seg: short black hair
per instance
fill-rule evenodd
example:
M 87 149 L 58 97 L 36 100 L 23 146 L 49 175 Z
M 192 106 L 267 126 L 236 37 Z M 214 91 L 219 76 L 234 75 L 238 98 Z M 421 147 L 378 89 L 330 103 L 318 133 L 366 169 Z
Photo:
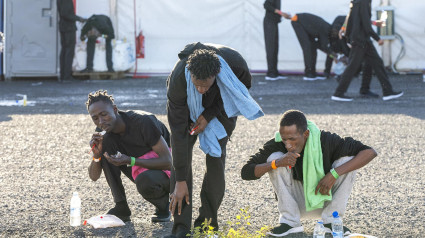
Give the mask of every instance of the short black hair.
M 307 129 L 307 120 L 305 116 L 302 111 L 296 110 L 289 110 L 285 112 L 284 113 L 281 118 L 280 123 L 280 127 L 287 126 L 291 126 L 295 124 L 299 133 L 304 133 Z
M 90 105 L 96 102 L 101 101 L 102 101 L 111 105 L 114 105 L 114 100 L 113 96 L 108 94 L 107 91 L 108 90 L 97 90 L 99 91 L 92 92 L 88 94 L 88 99 L 86 103 L 87 109 L 88 110 Z
M 187 62 L 186 62 L 188 70 L 195 76 L 197 80 L 204 80 L 210 77 L 215 76 L 220 72 L 220 68 L 221 64 L 219 59 L 214 50 L 197 49 L 189 56 Z

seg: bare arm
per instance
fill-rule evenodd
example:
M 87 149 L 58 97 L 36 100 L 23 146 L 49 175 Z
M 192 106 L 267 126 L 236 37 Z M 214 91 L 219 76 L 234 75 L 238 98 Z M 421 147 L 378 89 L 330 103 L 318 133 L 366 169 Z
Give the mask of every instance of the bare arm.
M 90 148 L 92 148 L 93 154 L 93 158 L 98 159 L 102 158 L 101 157 L 102 145 L 103 140 L 103 136 L 99 133 L 94 133 L 90 142 Z M 93 159 L 88 169 L 90 179 L 94 181 L 96 181 L 100 176 L 102 172 L 101 162 L 95 162 Z
M 160 170 L 170 170 L 171 168 L 171 154 L 164 138 L 161 136 L 157 143 L 152 147 L 152 150 L 159 156 L 158 158 L 146 159 L 136 159 L 135 165 L 149 169 Z
M 337 172 L 339 176 L 361 168 L 367 164 L 374 158 L 378 155 L 374 149 L 366 149 L 359 152 L 354 158 L 340 166 L 333 169 Z M 319 192 L 324 195 L 330 195 L 330 191 L 336 181 L 335 177 L 329 172 L 320 180 L 316 188 L 315 192 L 316 194 Z

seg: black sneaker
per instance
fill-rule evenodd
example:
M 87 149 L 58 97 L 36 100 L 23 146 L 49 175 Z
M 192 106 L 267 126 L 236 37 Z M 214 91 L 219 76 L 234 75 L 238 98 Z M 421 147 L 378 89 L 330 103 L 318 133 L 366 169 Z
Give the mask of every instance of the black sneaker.
M 332 235 L 332 227 L 331 223 L 327 223 L 329 224 L 324 224 L 325 230 L 326 228 L 326 233 L 331 233 Z M 343 226 L 344 236 L 347 236 L 351 234 L 351 230 L 345 226 Z
M 383 100 L 385 101 L 395 99 L 400 97 L 404 94 L 401 90 L 401 92 L 391 92 L 393 93 L 383 95 Z
M 192 235 L 190 231 L 188 231 L 182 230 L 184 231 L 179 231 L 175 234 L 171 234 L 163 237 L 164 238 L 184 238 L 191 237 L 191 235 Z
M 124 222 L 131 221 L 130 216 L 131 216 L 131 212 L 126 202 L 118 202 L 120 203 L 116 203 L 115 207 L 109 210 L 107 213 L 108 214 L 114 215 L 119 218 Z
M 80 73 L 92 73 L 93 71 L 93 69 L 86 68 L 82 70 L 81 69 Z
M 171 212 L 167 211 L 167 213 L 157 214 L 156 214 L 151 217 L 151 221 L 154 223 L 163 222 L 169 222 L 171 218 Z
M 379 95 L 370 91 L 366 91 L 368 92 L 362 92 L 360 93 L 361 97 L 366 98 L 378 98 L 379 96 Z
M 331 100 L 337 101 L 341 101 L 346 102 L 353 101 L 353 98 L 346 96 L 343 94 L 341 95 L 333 95 L 331 98 Z
M 288 224 L 282 223 L 280 225 L 272 229 L 272 231 L 266 233 L 268 235 L 276 237 L 281 237 L 285 236 L 289 234 L 303 232 L 304 230 L 302 226 L 296 227 L 289 226 Z

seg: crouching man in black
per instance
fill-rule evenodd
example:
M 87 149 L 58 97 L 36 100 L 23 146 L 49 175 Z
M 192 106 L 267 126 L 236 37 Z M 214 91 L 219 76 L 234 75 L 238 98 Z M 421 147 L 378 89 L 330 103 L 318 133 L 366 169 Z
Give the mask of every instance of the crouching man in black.
M 121 178 L 121 173 L 125 174 L 129 179 L 135 183 L 138 191 L 145 199 L 157 208 L 151 222 L 166 222 L 170 220 L 169 203 L 171 155 L 169 148 L 170 135 L 165 125 L 153 115 L 137 113 L 132 111 L 119 111 L 114 102 L 114 98 L 105 91 L 98 91 L 88 95 L 87 108 L 90 116 L 97 128 L 90 141 L 90 146 L 93 152 L 93 159 L 88 169 L 90 178 L 94 181 L 98 180 L 103 171 L 116 204 L 108 213 L 116 216 L 124 221 L 130 221 L 131 212 L 129 208 Z

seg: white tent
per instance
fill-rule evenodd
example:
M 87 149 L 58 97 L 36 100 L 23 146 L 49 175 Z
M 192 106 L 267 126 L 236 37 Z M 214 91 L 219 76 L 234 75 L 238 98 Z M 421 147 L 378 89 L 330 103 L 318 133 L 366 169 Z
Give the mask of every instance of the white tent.
M 246 59 L 251 70 L 256 71 L 266 71 L 266 61 L 262 23 L 264 15 L 263 0 L 176 0 L 172 1 L 158 0 L 77 0 L 77 14 L 86 17 L 96 14 L 102 14 L 109 15 L 114 23 L 117 38 L 134 43 L 135 35 L 142 31 L 145 38 L 145 58 L 138 60 L 137 72 L 150 73 L 166 73 L 171 71 L 177 59 L 177 54 L 186 44 L 197 41 L 223 44 L 237 49 Z M 390 2 L 395 8 L 395 32 L 404 37 L 406 54 L 397 65 L 398 70 L 421 70 L 425 68 L 425 32 L 418 23 L 425 22 L 425 2 L 414 0 L 394 0 Z M 323 0 L 319 1 L 303 0 L 294 1 L 282 0 L 282 11 L 293 13 L 307 12 L 320 16 L 330 23 L 338 15 L 346 15 L 348 11 L 349 0 L 338 1 L 332 0 Z M 301 49 L 289 21 L 283 19 L 279 26 L 279 70 L 302 71 L 304 67 Z M 391 45 L 392 59 L 394 62 L 401 48 L 401 42 L 396 40 Z M 324 68 L 325 54 L 319 53 L 317 66 L 319 70 Z M 372 5 L 374 17 L 376 9 L 381 1 L 373 0 Z

